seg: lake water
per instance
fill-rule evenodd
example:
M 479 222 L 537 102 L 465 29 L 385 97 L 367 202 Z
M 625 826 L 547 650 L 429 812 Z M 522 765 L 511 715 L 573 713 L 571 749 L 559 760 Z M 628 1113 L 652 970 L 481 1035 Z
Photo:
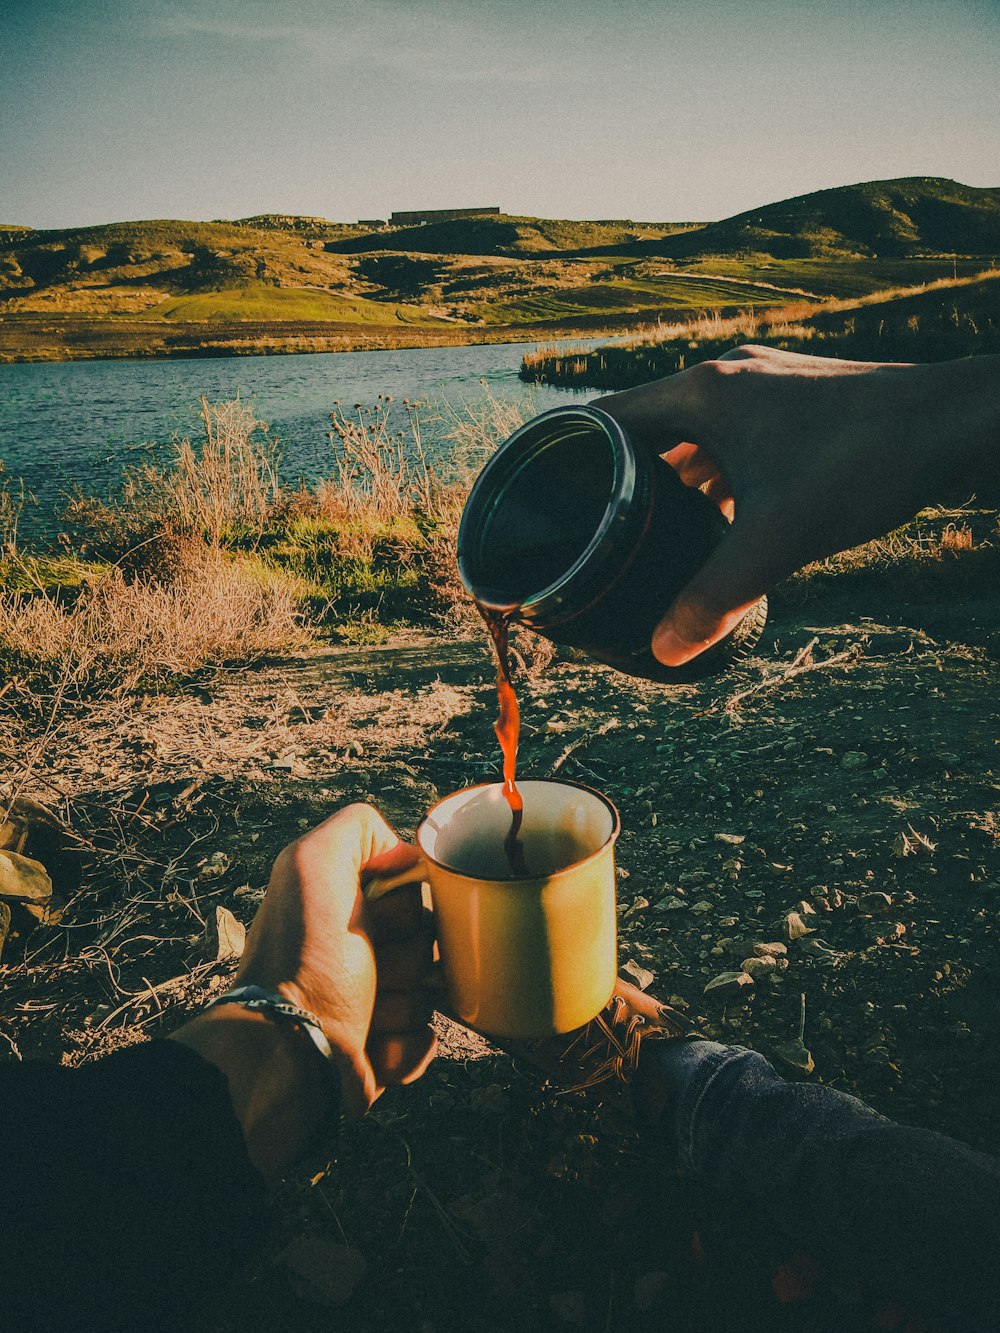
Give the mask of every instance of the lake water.
M 11 477 L 22 477 L 39 504 L 26 512 L 23 530 L 40 535 L 51 534 L 68 490 L 77 485 L 89 494 L 107 495 L 126 465 L 165 449 L 172 438 L 199 435 L 198 398 L 220 401 L 242 395 L 280 441 L 284 479 L 312 481 L 333 471 L 329 416 L 335 402 L 374 404 L 379 395 L 392 395 L 400 409 L 404 398 L 455 407 L 484 398 L 483 381 L 498 399 L 530 400 L 536 412 L 577 397 L 576 391 L 526 385 L 517 378 L 522 355 L 537 345 L 519 343 L 382 351 L 154 361 L 98 361 L 0 365 L 0 457 Z M 427 452 L 435 457 L 451 446 L 432 439 Z M 593 346 L 594 340 L 574 340 L 574 346 Z

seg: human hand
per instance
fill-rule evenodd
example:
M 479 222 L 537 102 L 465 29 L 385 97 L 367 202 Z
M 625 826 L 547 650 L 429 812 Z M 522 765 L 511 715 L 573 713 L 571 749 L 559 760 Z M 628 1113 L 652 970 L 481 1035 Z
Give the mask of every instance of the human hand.
M 267 894 L 252 924 L 235 985 L 258 985 L 281 994 L 318 1017 L 338 1061 L 345 1110 L 362 1115 L 387 1085 L 412 1082 L 422 1074 L 435 1054 L 436 1042 L 430 1022 L 433 1007 L 430 993 L 423 986 L 432 959 L 433 933 L 429 915 L 422 908 L 419 883 L 368 903 L 361 887 L 372 875 L 394 873 L 412 867 L 418 859 L 415 849 L 401 842 L 375 809 L 361 804 L 346 807 L 284 849 L 275 861 Z
M 718 359 L 648 385 L 597 400 L 597 405 L 620 423 L 637 445 L 665 458 L 686 484 L 703 487 L 734 522 L 709 559 L 666 611 L 652 638 L 653 654 L 667 666 L 680 666 L 726 635 L 773 584 L 805 564 L 886 533 L 938 498 L 949 482 L 964 479 L 966 434 L 988 426 L 977 404 L 985 397 L 996 401 L 997 357 L 933 366 L 851 362 L 743 346 Z

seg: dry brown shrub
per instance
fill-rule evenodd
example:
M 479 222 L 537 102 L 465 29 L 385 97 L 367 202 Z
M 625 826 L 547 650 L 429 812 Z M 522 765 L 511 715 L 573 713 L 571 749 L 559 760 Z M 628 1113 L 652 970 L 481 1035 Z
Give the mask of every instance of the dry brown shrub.
M 196 570 L 206 560 L 206 543 L 199 537 L 165 528 L 127 549 L 116 563 L 127 583 L 138 581 L 170 586 Z
M 318 495 L 327 517 L 338 520 L 357 518 L 382 523 L 413 513 L 434 515 L 439 483 L 425 456 L 419 404 L 404 403 L 409 431 L 393 431 L 390 422 L 392 398 L 380 396 L 378 403 L 370 408 L 356 403 L 353 416 L 338 406 L 331 416 L 333 428 L 329 439 L 339 444 L 336 478 L 323 484 Z
M 268 515 L 278 493 L 277 462 L 273 446 L 259 434 L 267 428 L 238 396 L 233 401 L 211 404 L 200 398 L 205 437 L 196 448 L 187 438 L 178 445 L 175 466 L 168 476 L 180 530 L 203 535 L 209 541 L 217 545 L 235 529 L 247 529 L 259 536 L 267 522 Z
M 49 593 L 0 595 L 0 641 L 7 651 L 26 662 L 33 662 L 67 692 L 79 696 L 123 693 L 142 685 L 191 675 L 202 667 L 234 659 L 248 660 L 302 640 L 293 593 L 279 583 L 265 585 L 216 551 L 203 546 L 199 562 L 181 571 L 172 583 L 127 581 L 120 569 L 112 569 L 68 606 Z
M 973 529 L 965 525 L 948 524 L 941 534 L 940 541 L 940 550 L 952 553 L 974 549 Z

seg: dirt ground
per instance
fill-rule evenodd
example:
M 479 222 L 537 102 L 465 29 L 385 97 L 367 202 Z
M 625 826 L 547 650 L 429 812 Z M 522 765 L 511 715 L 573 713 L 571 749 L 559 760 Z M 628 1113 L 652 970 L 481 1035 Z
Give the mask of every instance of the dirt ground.
M 702 685 L 664 690 L 580 661 L 560 660 L 522 680 L 522 776 L 557 773 L 606 791 L 623 816 L 618 855 L 621 963 L 660 997 L 686 1009 L 718 1037 L 771 1055 L 797 1034 L 802 994 L 815 1080 L 860 1096 L 883 1113 L 998 1151 L 1000 1115 L 993 1056 L 1000 1009 L 996 949 L 1000 912 L 997 595 L 957 603 L 945 586 L 911 605 L 877 595 L 826 600 L 821 611 L 779 603 L 757 655 L 737 674 Z M 386 1095 L 365 1121 L 334 1137 L 282 1194 L 264 1256 L 189 1327 L 201 1330 L 503 1330 L 747 1329 L 846 1330 L 870 1327 L 871 1309 L 838 1289 L 779 1305 L 770 1285 L 777 1264 L 793 1255 L 753 1199 L 702 1199 L 636 1131 L 618 1096 L 562 1095 L 464 1029 L 442 1022 L 442 1055 L 417 1086 Z M 175 1027 L 233 972 L 216 958 L 215 909 L 221 904 L 249 923 L 279 847 L 346 801 L 370 800 L 407 836 L 435 797 L 497 773 L 493 668 L 484 643 L 440 638 L 359 651 L 330 651 L 216 675 L 190 690 L 40 718 L 8 718 L 2 748 L 34 762 L 33 794 L 50 801 L 84 841 L 83 874 L 59 924 L 22 929 L 5 951 L 0 1032 L 11 1055 L 79 1062 Z M 743 1003 L 706 998 L 705 986 L 768 941 L 787 941 L 787 967 L 758 975 Z M 788 942 L 789 912 L 811 932 Z

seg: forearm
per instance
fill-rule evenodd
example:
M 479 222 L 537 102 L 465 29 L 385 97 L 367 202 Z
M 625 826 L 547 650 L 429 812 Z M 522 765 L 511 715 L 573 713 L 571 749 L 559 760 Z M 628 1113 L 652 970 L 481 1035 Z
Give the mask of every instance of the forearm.
M 130 1330 L 180 1327 L 186 1307 L 207 1302 L 250 1255 L 256 1239 L 266 1231 L 266 1195 L 261 1177 L 252 1167 L 219 1070 L 175 1042 L 155 1040 L 74 1069 L 38 1063 L 0 1065 L 0 1101 L 5 1131 L 4 1161 L 0 1174 L 0 1213 L 17 1224 L 8 1229 L 3 1296 L 4 1327 L 18 1328 Z
M 941 503 L 1000 481 L 1000 356 L 983 356 L 922 366 L 886 367 L 887 372 L 903 372 L 911 385 L 909 405 L 911 427 L 919 453 L 915 463 L 926 472 L 927 504 Z

